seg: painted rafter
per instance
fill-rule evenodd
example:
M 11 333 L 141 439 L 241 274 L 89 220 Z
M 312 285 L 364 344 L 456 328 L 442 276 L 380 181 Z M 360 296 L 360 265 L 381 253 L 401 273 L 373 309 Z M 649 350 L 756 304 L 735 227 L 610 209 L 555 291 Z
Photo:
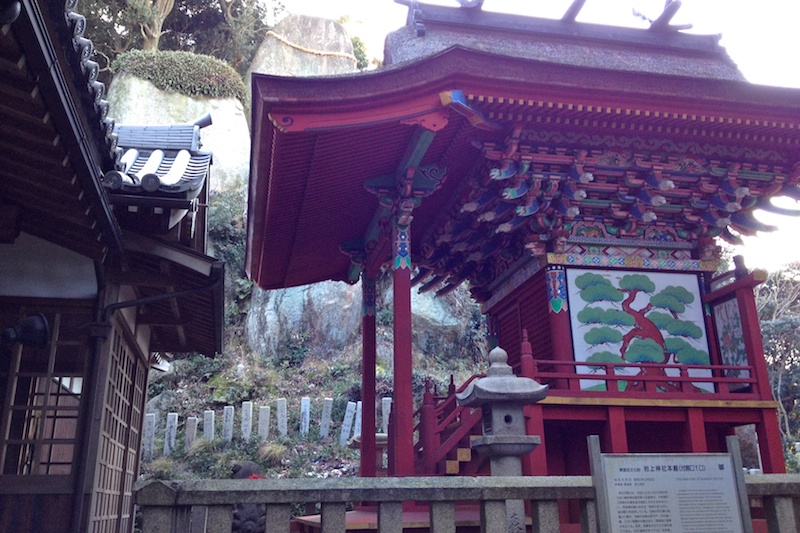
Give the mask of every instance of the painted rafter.
M 775 229 L 756 220 L 751 212 L 774 195 L 797 193 L 798 172 L 787 172 L 785 164 L 767 164 L 672 153 L 648 153 L 629 150 L 541 146 L 526 141 L 526 125 L 516 125 L 504 142 L 484 142 L 481 147 L 486 164 L 477 177 L 470 182 L 456 205 L 424 242 L 421 264 L 426 270 L 415 281 L 423 284 L 421 289 L 446 293 L 465 279 L 471 279 L 474 288 L 480 285 L 479 278 L 492 279 L 487 273 L 497 261 L 506 264 L 524 254 L 540 255 L 564 248 L 571 235 L 563 229 L 581 221 L 600 226 L 608 236 L 642 244 L 649 227 L 669 229 L 676 245 L 684 242 L 698 248 L 711 237 L 718 236 L 730 242 L 739 242 L 739 236 Z M 491 246 L 504 238 L 504 247 Z M 516 257 L 509 257 L 509 250 L 514 250 Z

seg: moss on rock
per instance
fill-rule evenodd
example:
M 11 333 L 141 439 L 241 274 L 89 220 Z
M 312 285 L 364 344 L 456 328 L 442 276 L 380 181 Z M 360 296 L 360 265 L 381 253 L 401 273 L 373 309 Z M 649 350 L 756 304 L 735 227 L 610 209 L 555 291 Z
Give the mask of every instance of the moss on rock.
M 235 70 L 223 62 L 210 56 L 177 51 L 148 52 L 133 50 L 117 57 L 112 66 L 114 73 L 128 73 L 151 82 L 159 89 L 175 92 L 193 97 L 227 98 L 231 96 L 244 101 L 245 89 L 242 79 Z

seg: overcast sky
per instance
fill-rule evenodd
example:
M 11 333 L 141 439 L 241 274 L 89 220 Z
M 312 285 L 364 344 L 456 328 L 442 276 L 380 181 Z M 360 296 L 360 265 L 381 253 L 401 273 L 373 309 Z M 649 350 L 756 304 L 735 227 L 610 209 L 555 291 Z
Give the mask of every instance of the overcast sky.
M 748 80 L 754 83 L 800 88 L 800 64 L 797 27 L 800 23 L 800 0 L 683 0 L 683 5 L 672 22 L 676 24 L 691 23 L 694 27 L 690 32 L 722 35 L 721 42 Z M 390 0 L 282 0 L 288 11 L 338 19 L 346 14 L 350 20 L 346 25 L 349 32 L 362 38 L 367 45 L 369 55 L 381 58 L 383 38 L 389 32 L 405 24 L 407 8 Z M 773 269 L 791 261 L 800 261 L 800 246 L 795 245 L 800 229 L 800 220 L 760 213 L 756 216 L 764 222 L 781 227 L 780 231 L 747 239 L 743 252 L 749 267 Z M 577 21 L 612 25 L 640 27 L 645 23 L 631 14 L 634 8 L 652 20 L 663 11 L 665 0 L 587 0 Z M 570 5 L 572 0 L 486 0 L 482 9 L 559 19 Z M 428 3 L 456 6 L 456 0 L 428 0 Z M 791 202 L 788 206 L 800 209 L 798 202 Z

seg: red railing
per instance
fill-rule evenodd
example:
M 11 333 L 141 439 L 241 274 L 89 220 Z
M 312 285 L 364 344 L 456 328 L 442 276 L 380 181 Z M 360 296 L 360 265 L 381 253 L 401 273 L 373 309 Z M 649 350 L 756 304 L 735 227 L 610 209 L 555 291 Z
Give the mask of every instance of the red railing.
M 534 362 L 533 379 L 550 386 L 549 395 L 638 397 L 655 398 L 697 398 L 749 400 L 761 398 L 753 366 L 696 365 L 684 365 L 645 363 L 638 364 L 539 360 Z

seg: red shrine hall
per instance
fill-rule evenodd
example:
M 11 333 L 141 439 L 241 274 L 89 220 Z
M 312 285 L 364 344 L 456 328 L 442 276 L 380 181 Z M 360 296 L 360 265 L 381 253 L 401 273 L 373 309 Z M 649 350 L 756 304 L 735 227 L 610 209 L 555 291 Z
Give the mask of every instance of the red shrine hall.
M 363 295 L 363 367 L 362 476 L 376 476 L 374 282 L 383 269 L 392 270 L 394 313 L 394 398 L 389 438 L 389 475 L 484 474 L 489 470 L 485 459 L 469 453 L 469 435 L 480 434 L 481 412 L 457 406 L 452 394 L 415 405 L 412 397 L 411 292 L 419 290 L 445 294 L 465 282 L 488 317 L 491 337 L 507 352 L 515 372 L 550 386 L 547 398 L 526 409 L 527 434 L 540 435 L 543 443 L 524 459 L 524 471 L 530 475 L 589 474 L 586 436 L 598 434 L 605 452 L 719 452 L 738 426 L 755 425 L 764 472 L 784 472 L 784 459 L 753 295 L 765 273 L 740 266 L 728 275 L 713 277 L 720 260 L 719 239 L 731 243 L 768 228 L 753 216 L 756 209 L 788 213 L 771 203 L 776 196 L 800 197 L 800 91 L 748 84 L 714 36 L 686 34 L 670 22 L 680 4 L 676 1 L 647 30 L 577 23 L 580 0 L 558 21 L 489 13 L 479 8 L 450 8 L 410 2 L 408 25 L 387 36 L 385 68 L 361 74 L 312 78 L 253 75 L 252 148 L 247 266 L 254 281 L 267 290 L 331 280 L 361 284 Z

